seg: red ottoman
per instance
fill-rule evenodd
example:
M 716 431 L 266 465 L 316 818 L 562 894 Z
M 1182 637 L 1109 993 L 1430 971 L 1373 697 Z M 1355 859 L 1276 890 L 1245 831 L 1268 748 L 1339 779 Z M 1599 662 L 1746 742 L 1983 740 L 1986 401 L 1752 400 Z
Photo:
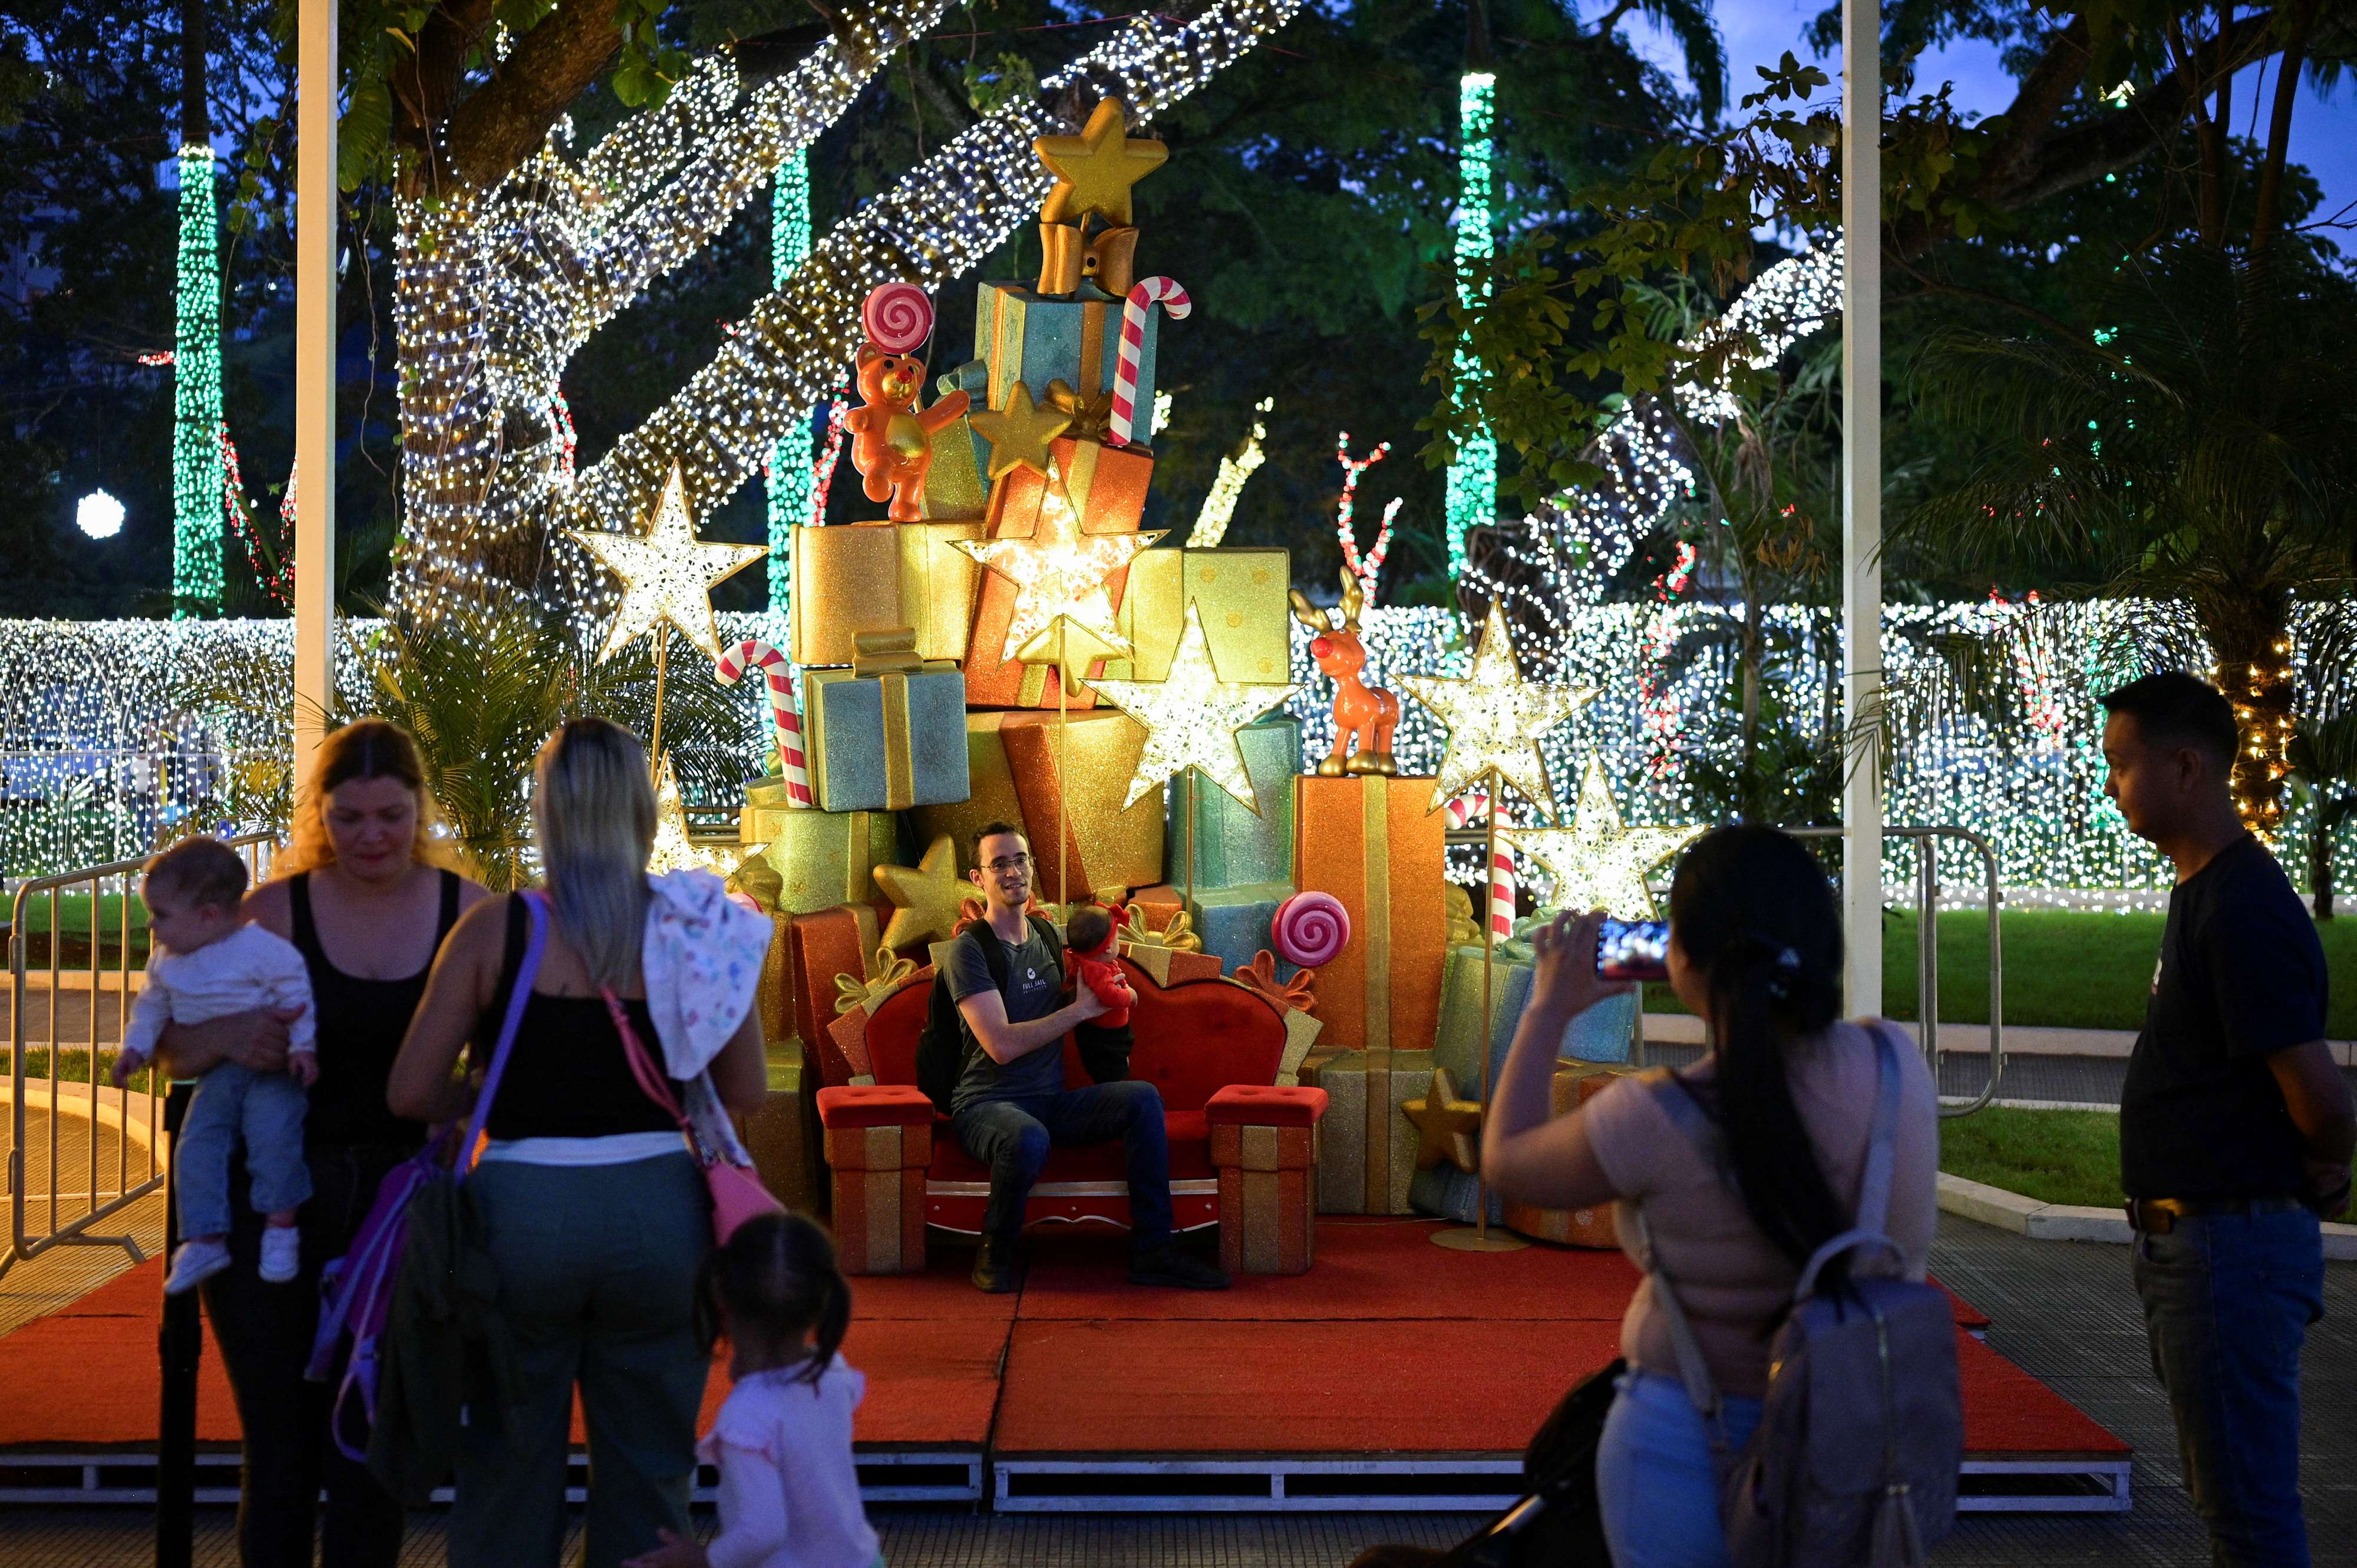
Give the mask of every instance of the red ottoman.
M 909 1086 L 827 1087 L 817 1093 L 817 1106 L 824 1134 L 839 1262 L 845 1274 L 921 1273 L 926 1265 L 924 1176 L 931 1159 L 934 1106 L 922 1091 Z
M 1219 1178 L 1222 1265 L 1231 1273 L 1296 1274 L 1306 1273 L 1313 1262 L 1316 1203 L 1317 1126 L 1328 1108 L 1328 1092 L 1318 1088 L 1237 1084 L 1220 1089 L 1206 1104 L 1211 1159 Z

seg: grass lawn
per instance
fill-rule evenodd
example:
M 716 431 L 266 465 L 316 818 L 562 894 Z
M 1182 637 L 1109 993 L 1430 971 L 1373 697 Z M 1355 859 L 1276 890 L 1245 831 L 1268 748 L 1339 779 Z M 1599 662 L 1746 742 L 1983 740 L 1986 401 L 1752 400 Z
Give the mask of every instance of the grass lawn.
M 1991 1185 L 2044 1202 L 2110 1208 L 2121 1203 L 2117 1113 L 2093 1111 L 2033 1111 L 1990 1107 L 1967 1116 L 1942 1121 L 1940 1169 L 1964 1178 Z
M 89 1049 L 68 1047 L 59 1051 L 59 1079 L 61 1085 L 87 1085 L 90 1081 Z M 27 1082 L 46 1085 L 50 1072 L 49 1051 L 44 1047 L 27 1049 Z M 102 1047 L 99 1053 L 99 1082 L 103 1086 L 110 1085 L 108 1076 L 118 1053 L 111 1048 Z M 128 1087 L 133 1092 L 145 1093 L 149 1090 L 150 1069 L 143 1068 L 132 1075 Z M 8 1074 L 11 1068 L 11 1051 L 0 1047 L 0 1078 Z
M 2018 908 L 2003 913 L 2005 1022 L 2010 1025 L 2133 1030 L 2141 1027 L 2165 919 L 2162 915 Z M 1941 1019 L 1947 1022 L 1987 1022 L 1986 917 L 1975 911 L 1954 911 L 1939 916 Z M 2337 920 L 2318 926 L 2332 984 L 2327 1033 L 2335 1039 L 2357 1038 L 2357 920 Z M 1917 1018 L 1917 923 L 1911 913 L 1890 914 L 1885 921 L 1885 1015 L 1899 1019 Z M 1683 1012 L 1665 985 L 1647 988 L 1648 1010 Z

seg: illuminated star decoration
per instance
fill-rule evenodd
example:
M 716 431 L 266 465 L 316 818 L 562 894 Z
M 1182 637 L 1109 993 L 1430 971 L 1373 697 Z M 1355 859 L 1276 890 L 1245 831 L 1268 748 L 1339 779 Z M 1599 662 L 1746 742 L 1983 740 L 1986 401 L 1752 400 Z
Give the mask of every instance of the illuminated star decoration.
M 957 873 L 955 839 L 946 834 L 934 839 L 914 868 L 899 865 L 874 866 L 872 877 L 894 907 L 881 937 L 881 946 L 897 951 L 917 944 L 947 940 L 954 934 L 963 899 L 976 889 Z
M 1146 745 L 1124 803 L 1124 810 L 1157 786 L 1192 766 L 1257 815 L 1257 803 L 1235 732 L 1291 695 L 1297 688 L 1291 684 L 1228 682 L 1218 679 L 1195 604 L 1189 601 L 1181 635 L 1167 678 L 1160 682 L 1105 679 L 1091 682 L 1092 688 L 1146 730 Z
M 737 872 L 748 853 L 746 846 L 733 841 L 703 844 L 693 841 L 669 752 L 660 758 L 655 780 L 656 830 L 648 862 L 648 871 L 657 874 L 690 869 L 708 870 L 726 879 Z
M 624 595 L 599 657 L 608 658 L 636 637 L 668 621 L 714 662 L 722 651 L 708 595 L 712 586 L 768 553 L 766 546 L 703 542 L 696 538 L 688 517 L 681 467 L 673 462 L 651 531 L 643 536 L 581 530 L 564 531 L 623 582 Z
M 1058 470 L 1050 464 L 1035 535 L 955 542 L 961 551 L 1013 583 L 1018 591 L 1001 659 L 1012 660 L 1059 616 L 1068 616 L 1124 653 L 1130 646 L 1114 627 L 1106 581 L 1161 536 L 1161 532 L 1082 535 Z
M 1706 830 L 1702 825 L 1625 827 L 1599 758 L 1591 751 L 1587 761 L 1573 821 L 1569 827 L 1514 830 L 1512 840 L 1555 875 L 1554 907 L 1578 911 L 1600 908 L 1618 918 L 1652 918 L 1658 913 L 1645 877 L 1652 870 L 1684 849 Z
M 1450 733 L 1429 811 L 1437 811 L 1491 770 L 1553 818 L 1554 798 L 1537 741 L 1598 694 L 1594 688 L 1574 688 L 1523 681 L 1519 670 L 1501 610 L 1493 601 L 1475 654 L 1470 677 L 1462 681 L 1408 675 L 1396 676 L 1400 684 L 1437 716 Z
M 1168 155 L 1165 145 L 1156 140 L 1128 138 L 1125 114 L 1118 99 L 1101 99 L 1078 136 L 1048 136 L 1035 139 L 1033 150 L 1058 179 L 1041 210 L 1042 222 L 1071 223 L 1094 212 L 1117 228 L 1132 224 L 1132 187 L 1161 166 Z
M 1478 1136 L 1483 1113 L 1479 1103 L 1459 1100 L 1448 1069 L 1437 1068 L 1423 1098 L 1405 1103 L 1404 1112 L 1416 1128 L 1418 1138 L 1416 1163 L 1418 1171 L 1433 1169 L 1446 1158 L 1470 1175 L 1478 1167 Z
M 968 416 L 972 428 L 991 446 L 986 478 L 994 482 L 1020 467 L 1046 475 L 1050 466 L 1049 445 L 1070 427 L 1073 416 L 1050 403 L 1035 403 L 1028 385 L 1019 380 L 1010 387 L 1006 404 L 1000 410 L 976 412 Z

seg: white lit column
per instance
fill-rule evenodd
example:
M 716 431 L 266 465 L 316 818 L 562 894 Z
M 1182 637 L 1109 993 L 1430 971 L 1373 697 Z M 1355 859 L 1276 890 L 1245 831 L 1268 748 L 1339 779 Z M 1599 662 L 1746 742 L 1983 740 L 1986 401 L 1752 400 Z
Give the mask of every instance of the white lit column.
M 1880 529 L 1879 21 L 1878 0 L 1843 0 L 1843 143 L 1841 181 L 1845 252 L 1843 314 L 1843 578 L 1845 717 L 1849 724 L 1873 710 L 1880 683 Z M 1843 896 L 1846 956 L 1846 1011 L 1853 1015 L 1882 1012 L 1882 770 L 1878 745 L 1852 759 L 1843 794 Z
M 299 487 L 295 524 L 295 772 L 298 781 L 307 778 L 334 693 L 335 468 L 338 16 L 336 0 L 301 0 L 298 16 L 296 272 L 296 463 Z

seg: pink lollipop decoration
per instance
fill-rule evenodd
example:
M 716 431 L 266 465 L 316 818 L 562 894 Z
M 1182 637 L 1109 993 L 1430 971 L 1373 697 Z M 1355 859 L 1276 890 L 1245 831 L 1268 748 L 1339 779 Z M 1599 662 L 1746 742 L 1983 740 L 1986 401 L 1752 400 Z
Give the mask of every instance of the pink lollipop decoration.
M 925 290 L 907 282 L 888 282 L 871 290 L 862 307 L 862 326 L 868 339 L 888 353 L 909 353 L 923 345 L 934 327 L 934 309 Z
M 1279 955 L 1302 968 L 1316 968 L 1334 960 L 1351 940 L 1351 920 L 1346 908 L 1331 895 L 1315 891 L 1297 893 L 1280 903 L 1272 919 L 1272 940 Z

